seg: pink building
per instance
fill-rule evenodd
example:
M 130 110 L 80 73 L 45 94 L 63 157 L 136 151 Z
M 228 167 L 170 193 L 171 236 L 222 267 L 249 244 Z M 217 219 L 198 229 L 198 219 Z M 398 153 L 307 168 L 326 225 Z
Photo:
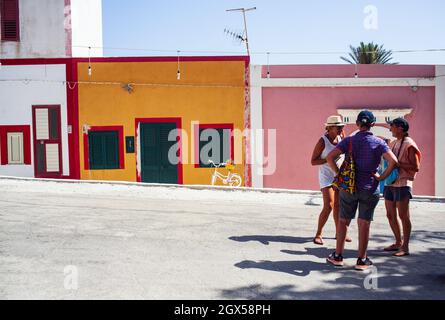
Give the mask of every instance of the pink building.
M 410 133 L 421 149 L 423 154 L 420 172 L 414 185 L 414 194 L 445 196 L 445 141 L 443 132 L 445 119 L 445 66 L 407 65 L 286 65 L 281 66 L 251 66 L 251 95 L 252 159 L 258 158 L 258 154 L 264 154 L 264 161 L 252 161 L 252 182 L 254 187 L 318 190 L 318 167 L 311 166 L 310 159 L 315 144 L 324 132 L 324 123 L 329 115 L 340 114 L 348 124 L 345 130 L 348 135 L 356 130 L 355 120 L 359 111 L 366 109 L 373 111 L 377 118 L 377 123 L 372 132 L 383 138 L 392 139 L 386 121 L 400 116 L 406 118 L 411 125 Z M 264 140 L 254 138 L 255 129 L 266 129 Z M 266 138 L 268 129 L 276 129 L 276 145 L 274 150 L 273 136 Z

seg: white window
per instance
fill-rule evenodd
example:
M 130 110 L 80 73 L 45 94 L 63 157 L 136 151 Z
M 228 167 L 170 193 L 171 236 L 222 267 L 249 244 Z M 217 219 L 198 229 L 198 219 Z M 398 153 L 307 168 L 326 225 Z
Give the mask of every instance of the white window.
M 344 121 L 345 123 L 349 123 L 349 117 L 344 117 Z
M 387 116 L 385 118 L 385 122 L 387 122 L 391 121 L 391 117 Z
M 8 155 L 8 164 L 24 164 L 24 158 L 23 137 L 23 133 L 21 132 L 10 132 L 8 133 L 7 133 Z

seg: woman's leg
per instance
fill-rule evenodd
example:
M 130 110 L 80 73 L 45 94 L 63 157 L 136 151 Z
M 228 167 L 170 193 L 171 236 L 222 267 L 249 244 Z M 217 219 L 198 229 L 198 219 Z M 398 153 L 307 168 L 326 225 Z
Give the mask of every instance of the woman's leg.
M 316 234 L 314 241 L 319 244 L 323 244 L 321 237 L 322 237 L 322 231 L 326 223 L 333 208 L 334 204 L 334 192 L 332 187 L 327 187 L 320 190 L 322 191 L 323 201 L 323 207 L 321 212 L 320 213 L 318 221 L 318 226 Z
M 401 256 L 406 254 L 403 253 L 409 253 L 409 243 L 411 232 L 412 227 L 410 219 L 409 207 L 409 203 L 410 199 L 406 197 L 406 199 L 396 202 L 397 210 L 398 210 L 399 216 L 402 222 L 403 232 L 403 244 L 401 248 L 400 247 L 400 252 L 395 255 Z
M 393 251 L 398 249 L 402 246 L 401 231 L 400 225 L 399 221 L 397 217 L 397 209 L 396 202 L 394 201 L 385 200 L 385 205 L 387 213 L 387 217 L 392 231 L 395 237 L 395 242 L 394 244 L 390 246 L 385 248 L 386 251 Z

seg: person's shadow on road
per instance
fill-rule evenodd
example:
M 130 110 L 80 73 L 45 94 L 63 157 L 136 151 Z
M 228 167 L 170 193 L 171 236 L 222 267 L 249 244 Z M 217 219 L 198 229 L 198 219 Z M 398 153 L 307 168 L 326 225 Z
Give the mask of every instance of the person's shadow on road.
M 243 269 L 249 269 L 253 268 L 286 273 L 297 276 L 305 276 L 309 275 L 311 271 L 331 271 L 335 268 L 325 262 L 305 261 L 273 261 L 263 260 L 259 261 L 245 260 L 235 264 L 236 267 Z M 241 242 L 245 242 L 256 241 L 265 245 L 268 245 L 273 242 L 289 244 L 301 244 L 312 243 L 313 238 L 307 237 L 282 236 L 260 235 L 247 235 L 245 236 L 233 236 L 228 238 L 231 240 Z M 305 248 L 305 251 L 281 250 L 281 252 L 288 254 L 301 256 L 306 255 L 314 256 L 318 258 L 326 258 L 333 250 L 325 247 L 318 247 L 316 248 Z
M 312 243 L 313 238 L 307 237 L 280 236 L 257 235 L 250 235 L 246 236 L 233 236 L 228 238 L 231 240 L 241 242 L 257 241 L 265 245 L 269 245 L 270 242 L 291 243 L 294 244 L 302 244 L 310 242 Z
M 296 276 L 305 276 L 309 275 L 311 271 L 324 271 L 326 272 L 335 270 L 340 271 L 346 271 L 346 268 L 340 269 L 336 269 L 332 266 L 326 263 L 322 263 L 310 261 L 273 261 L 263 260 L 258 262 L 249 260 L 245 260 L 235 264 L 236 267 L 243 269 L 249 269 L 253 268 L 266 270 L 270 271 L 281 272 L 289 274 Z

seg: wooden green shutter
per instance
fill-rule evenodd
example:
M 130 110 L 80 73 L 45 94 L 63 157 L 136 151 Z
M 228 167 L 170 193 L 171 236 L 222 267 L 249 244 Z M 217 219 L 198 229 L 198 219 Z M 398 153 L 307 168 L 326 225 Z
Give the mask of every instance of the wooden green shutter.
M 177 173 L 177 165 L 172 163 L 171 162 L 168 156 L 169 152 L 172 147 L 176 142 L 176 140 L 172 141 L 168 141 L 168 137 L 171 131 L 176 129 L 176 124 L 172 123 L 162 123 L 160 126 L 160 183 L 177 183 L 178 178 Z M 178 158 L 174 156 L 175 160 Z
M 59 113 L 58 109 L 55 109 L 51 108 L 47 111 L 49 111 L 49 138 L 52 140 L 57 140 L 59 137 L 59 131 L 58 133 L 59 125 Z
M 158 183 L 160 180 L 160 173 L 159 169 L 160 159 L 159 132 L 159 124 L 155 123 L 145 123 L 140 125 L 141 145 L 141 168 L 142 172 L 141 176 L 142 182 L 154 183 Z
M 220 150 L 219 155 L 220 155 L 215 164 L 226 162 L 227 160 L 231 158 L 230 151 L 230 135 L 231 129 L 219 128 L 217 129 L 212 129 L 217 131 L 219 136 L 220 145 L 219 146 Z M 210 136 L 208 141 L 201 141 L 201 133 L 208 128 L 203 128 L 199 130 L 199 147 L 200 167 L 212 167 L 208 164 L 208 160 L 213 156 L 212 151 L 213 149 L 210 150 L 208 157 L 201 158 L 201 151 L 204 146 L 212 141 L 212 137 Z
M 142 182 L 157 183 L 178 183 L 178 164 L 170 162 L 169 155 L 170 148 L 177 142 L 175 141 L 168 141 L 168 137 L 171 130 L 176 129 L 176 123 L 142 123 L 140 126 L 141 152 L 141 178 Z
M 225 162 L 230 159 L 231 159 L 230 150 L 230 140 L 231 129 L 219 129 L 221 145 L 221 149 L 220 153 L 221 157 L 222 157 L 221 162 Z
M 106 132 L 104 135 L 104 142 L 105 164 L 105 168 L 110 169 L 118 169 L 119 167 L 119 157 L 118 134 L 115 130 L 114 132 Z
M 118 131 L 93 131 L 89 133 L 89 147 L 90 169 L 119 169 L 119 156 Z

